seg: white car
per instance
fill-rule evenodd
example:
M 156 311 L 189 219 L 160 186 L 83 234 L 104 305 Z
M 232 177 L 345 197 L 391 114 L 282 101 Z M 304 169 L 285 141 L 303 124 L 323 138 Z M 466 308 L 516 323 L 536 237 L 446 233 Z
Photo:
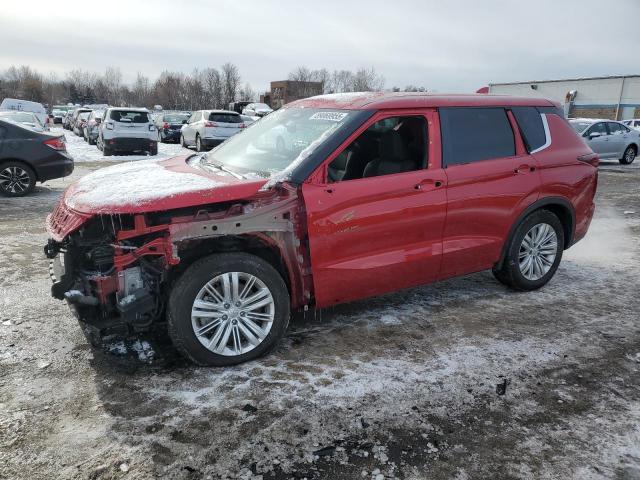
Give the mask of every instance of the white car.
M 41 132 L 48 131 L 49 129 L 48 125 L 43 125 L 37 115 L 31 112 L 25 111 L 7 110 L 9 111 L 0 111 L 0 119 L 7 120 L 24 125 L 36 131 Z
M 636 130 L 640 130 L 640 119 L 630 119 L 622 121 L 623 124 L 627 125 L 627 126 Z
M 158 151 L 157 134 L 156 128 L 150 117 L 149 111 L 145 108 L 108 108 L 98 129 L 97 145 L 106 157 L 116 153 L 147 152 L 151 155 L 157 155 Z
M 41 124 L 44 126 L 48 125 L 49 118 L 45 109 L 41 103 L 17 99 L 5 98 L 0 105 L 0 110 L 7 111 L 5 110 L 30 112 L 35 114 L 38 118 Z
M 262 117 L 269 114 L 273 112 L 273 109 L 264 103 L 251 103 L 242 110 L 242 114 L 253 117 Z
M 242 130 L 246 127 L 241 117 L 237 112 L 224 110 L 200 110 L 192 113 L 187 123 L 182 126 L 181 131 L 181 145 L 186 148 L 193 146 L 200 152 L 211 149 Z

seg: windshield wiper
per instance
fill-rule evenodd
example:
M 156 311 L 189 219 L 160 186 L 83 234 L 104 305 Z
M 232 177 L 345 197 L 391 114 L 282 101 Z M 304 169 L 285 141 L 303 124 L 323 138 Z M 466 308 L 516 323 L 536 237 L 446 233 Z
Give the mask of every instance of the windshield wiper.
M 244 176 L 227 168 L 220 164 L 215 163 L 211 161 L 208 161 L 207 154 L 206 154 L 201 157 L 201 161 L 204 161 L 205 164 L 208 165 L 212 166 L 239 179 L 247 179 Z

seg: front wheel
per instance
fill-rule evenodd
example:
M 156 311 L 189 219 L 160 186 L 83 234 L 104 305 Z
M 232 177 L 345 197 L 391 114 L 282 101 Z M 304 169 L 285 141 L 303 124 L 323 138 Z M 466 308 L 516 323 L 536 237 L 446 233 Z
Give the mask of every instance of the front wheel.
M 199 135 L 196 135 L 196 151 L 198 152 L 202 152 L 204 151 L 201 139 Z
M 276 269 L 261 258 L 246 253 L 222 253 L 206 257 L 192 264 L 175 283 L 170 294 L 167 312 L 169 334 L 176 348 L 186 357 L 196 364 L 210 366 L 228 366 L 255 359 L 273 348 L 284 334 L 288 324 L 290 312 L 290 299 L 285 282 Z
M 623 155 L 621 159 L 619 161 L 620 163 L 626 165 L 631 164 L 635 160 L 636 154 L 636 149 L 632 146 L 628 146 L 625 150 Z
M 183 135 L 182 134 L 180 138 L 181 146 L 184 148 L 188 148 L 188 146 Z
M 501 267 L 493 269 L 494 276 L 502 283 L 517 290 L 527 291 L 541 288 L 553 277 L 561 261 L 564 245 L 564 232 L 562 224 L 556 215 L 547 210 L 538 210 L 528 215 L 518 226 L 507 247 L 506 255 Z

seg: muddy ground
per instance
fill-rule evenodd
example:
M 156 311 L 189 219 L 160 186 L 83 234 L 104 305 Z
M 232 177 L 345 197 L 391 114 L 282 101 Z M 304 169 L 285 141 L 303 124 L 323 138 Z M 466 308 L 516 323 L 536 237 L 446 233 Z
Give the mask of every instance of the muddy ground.
M 566 253 L 557 275 L 548 286 L 534 293 L 513 293 L 486 272 L 297 317 L 280 347 L 266 358 L 228 369 L 195 368 L 182 360 L 167 347 L 153 349 L 145 338 L 113 344 L 110 354 L 91 351 L 65 304 L 49 297 L 48 263 L 41 252 L 46 240 L 42 222 L 70 180 L 50 182 L 25 199 L 0 199 L 0 478 L 29 480 L 58 478 L 119 479 L 173 478 L 354 479 L 597 478 L 640 479 L 640 165 L 624 168 L 611 164 L 601 167 L 597 213 L 588 237 Z M 105 163 L 85 163 L 76 168 L 76 178 Z

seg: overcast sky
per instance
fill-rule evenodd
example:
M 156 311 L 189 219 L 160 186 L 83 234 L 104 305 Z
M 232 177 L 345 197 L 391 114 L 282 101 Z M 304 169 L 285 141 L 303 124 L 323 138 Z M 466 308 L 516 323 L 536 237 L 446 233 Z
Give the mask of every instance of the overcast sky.
M 25 1 L 2 1 L 0 17 L 0 70 L 13 65 L 29 65 L 44 73 L 54 72 L 61 76 L 75 67 L 102 73 L 107 65 L 120 67 L 126 82 L 134 79 L 138 71 L 154 79 L 164 69 L 190 72 L 196 67 L 218 66 L 230 60 L 239 67 L 243 82 L 250 82 L 255 90 L 267 89 L 269 81 L 284 79 L 299 64 L 310 68 L 349 69 L 372 66 L 385 77 L 387 88 L 412 84 L 443 92 L 473 91 L 490 82 L 517 81 L 640 73 L 640 36 L 636 27 L 640 12 L 640 0 L 595 1 L 543 0 L 456 0 L 452 1 L 400 0 L 371 1 L 333 0 L 312 1 L 296 0 L 173 0 L 112 0 L 99 2 L 35 0 Z

